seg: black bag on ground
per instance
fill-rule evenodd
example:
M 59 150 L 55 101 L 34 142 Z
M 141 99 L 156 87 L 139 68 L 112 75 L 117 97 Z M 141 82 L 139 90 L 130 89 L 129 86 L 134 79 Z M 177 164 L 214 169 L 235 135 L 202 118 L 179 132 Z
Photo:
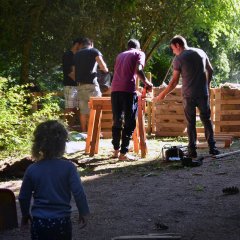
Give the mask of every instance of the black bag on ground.
M 109 72 L 107 72 L 107 73 L 100 70 L 98 70 L 97 75 L 97 81 L 98 81 L 101 92 L 103 93 L 109 90 L 110 86 L 111 88 L 112 74 Z

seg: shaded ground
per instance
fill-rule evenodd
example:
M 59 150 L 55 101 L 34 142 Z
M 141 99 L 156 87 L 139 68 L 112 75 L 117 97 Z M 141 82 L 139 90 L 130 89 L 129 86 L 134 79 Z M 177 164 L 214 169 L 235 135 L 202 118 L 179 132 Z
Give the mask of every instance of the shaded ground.
M 101 140 L 100 153 L 92 159 L 80 153 L 67 157 L 78 159 L 79 169 L 82 175 L 82 179 L 89 202 L 91 213 L 88 226 L 80 231 L 77 221 L 78 217 L 74 201 L 72 218 L 73 224 L 73 239 L 96 240 L 109 240 L 115 236 L 147 234 L 152 233 L 179 233 L 186 240 L 240 240 L 240 194 L 230 195 L 223 195 L 222 188 L 236 186 L 240 189 L 240 154 L 229 156 L 218 160 L 206 159 L 201 167 L 189 168 L 183 168 L 180 163 L 166 164 L 159 160 L 161 148 L 164 143 L 157 140 L 148 140 L 149 155 L 147 159 L 134 162 L 119 162 L 108 157 L 111 149 L 110 140 Z M 25 240 L 30 239 L 28 231 L 22 231 L 15 229 L 0 233 L 0 239 L 7 240 Z M 21 180 L 1 180 L 0 187 L 6 187 L 12 189 L 17 197 Z M 235 142 L 230 149 L 223 149 L 224 152 L 239 149 L 239 142 Z M 161 230 L 161 224 L 168 226 L 167 230 Z M 18 211 L 18 218 L 20 219 L 19 207 L 17 201 Z M 202 154 L 206 154 L 206 150 L 201 150 Z

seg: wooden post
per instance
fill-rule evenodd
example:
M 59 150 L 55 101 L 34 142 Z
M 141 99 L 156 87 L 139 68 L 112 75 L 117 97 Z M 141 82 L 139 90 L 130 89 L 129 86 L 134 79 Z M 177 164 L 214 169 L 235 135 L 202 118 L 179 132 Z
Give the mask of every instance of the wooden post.
M 139 129 L 138 118 L 136 121 L 136 127 L 133 134 L 134 149 L 134 152 L 138 154 L 139 152 Z
M 141 96 L 139 96 L 138 101 L 138 117 L 139 133 L 140 140 L 141 156 L 143 158 L 145 158 L 147 153 L 146 137 L 145 124 L 143 110 L 143 102 Z
M 146 105 L 147 119 L 147 134 L 150 135 L 151 135 L 152 131 L 152 101 L 146 101 Z M 151 72 L 146 72 L 146 76 L 149 81 L 152 82 L 152 76 Z
M 98 145 L 100 134 L 101 129 L 100 125 L 102 113 L 102 111 L 101 107 L 97 107 L 99 108 L 96 110 L 95 120 L 93 125 L 93 129 L 92 140 L 90 144 L 91 147 L 90 152 L 90 157 L 94 156 L 95 153 L 98 153 Z
M 220 133 L 221 131 L 220 123 L 221 121 L 221 89 L 215 89 L 215 133 Z
M 96 111 L 92 109 L 90 112 L 89 122 L 88 125 L 88 129 L 86 143 L 85 153 L 88 154 L 89 154 L 90 150 L 90 146 L 92 139 L 93 131 L 93 127 L 95 119 Z

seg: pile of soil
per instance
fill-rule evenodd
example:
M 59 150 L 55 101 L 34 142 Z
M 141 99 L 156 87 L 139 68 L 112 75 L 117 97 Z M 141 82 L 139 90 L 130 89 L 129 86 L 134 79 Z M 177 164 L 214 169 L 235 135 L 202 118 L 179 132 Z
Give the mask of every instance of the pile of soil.
M 148 140 L 149 157 L 133 162 L 120 162 L 116 159 L 109 158 L 111 146 L 110 140 L 101 140 L 100 153 L 91 159 L 82 152 L 68 157 L 74 160 L 82 176 L 82 180 L 89 203 L 91 213 L 87 227 L 79 230 L 77 210 L 74 201 L 72 202 L 73 210 L 72 216 L 73 228 L 73 239 L 96 240 L 110 240 L 114 237 L 121 236 L 170 233 L 177 234 L 184 240 L 240 240 L 240 194 L 235 191 L 226 191 L 227 188 L 233 187 L 240 188 L 240 153 L 219 159 L 205 158 L 202 165 L 198 167 L 183 167 L 180 162 L 163 162 L 159 156 L 161 152 L 161 144 L 159 140 Z M 7 240 L 30 240 L 29 230 L 17 228 L 0 233 L 0 239 Z M 22 179 L 1 179 L 0 188 L 12 188 L 17 198 Z M 229 149 L 224 149 L 221 151 L 233 151 L 239 149 L 240 144 L 237 140 Z M 17 201 L 18 217 L 20 223 L 21 216 Z M 207 150 L 202 150 L 199 154 L 207 155 Z

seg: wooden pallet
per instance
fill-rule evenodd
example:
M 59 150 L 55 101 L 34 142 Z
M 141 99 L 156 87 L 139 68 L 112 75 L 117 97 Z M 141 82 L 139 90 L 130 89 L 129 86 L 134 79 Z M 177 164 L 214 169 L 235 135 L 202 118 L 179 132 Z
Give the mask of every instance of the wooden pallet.
M 186 134 L 186 122 L 184 113 L 183 108 L 181 94 L 181 87 L 179 86 L 175 89 L 169 94 L 167 96 L 163 101 L 156 102 L 156 101 L 153 102 L 152 117 L 152 129 L 156 136 L 185 136 Z M 166 88 L 162 87 L 160 88 L 154 88 L 153 95 L 154 93 L 154 98 L 155 97 Z
M 233 137 L 231 134 L 224 134 L 218 133 L 217 135 L 216 133 L 214 137 L 216 142 L 216 147 L 221 148 L 226 148 L 230 147 L 232 143 Z M 199 134 L 198 133 L 197 138 L 199 142 L 197 145 L 198 148 L 207 148 L 208 146 L 208 145 L 205 139 L 205 135 L 203 134 Z
M 215 109 L 216 113 L 215 120 L 215 132 L 218 133 L 230 133 L 234 136 L 240 137 L 240 90 L 236 89 L 221 88 L 219 89 L 215 89 Z

